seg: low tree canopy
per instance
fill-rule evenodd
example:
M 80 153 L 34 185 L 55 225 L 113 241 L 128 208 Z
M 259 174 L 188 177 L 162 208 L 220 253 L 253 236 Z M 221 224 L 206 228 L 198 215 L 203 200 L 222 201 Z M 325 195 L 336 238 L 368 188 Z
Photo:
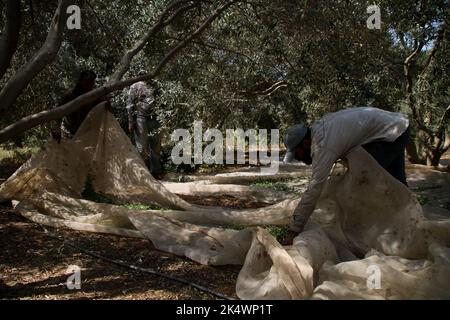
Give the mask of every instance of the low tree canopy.
M 139 80 L 157 79 L 161 93 L 157 113 L 168 133 L 175 128 L 189 128 L 197 118 L 210 128 L 285 128 L 300 121 L 311 122 L 330 112 L 356 105 L 368 105 L 409 114 L 415 140 L 409 149 L 411 161 L 437 165 L 441 156 L 450 146 L 449 123 L 450 118 L 448 1 L 402 1 L 380 0 L 381 29 L 368 28 L 367 21 L 372 14 L 367 10 L 372 1 L 345 1 L 321 2 L 312 0 L 298 1 L 230 0 L 226 1 L 182 0 L 133 1 L 125 0 L 30 1 L 4 0 L 0 2 L 0 15 L 0 143 L 21 138 L 31 143 L 45 140 L 49 135 L 49 123 L 105 95 L 111 100 L 114 113 L 125 127 L 126 123 L 126 88 Z M 72 86 L 80 71 L 92 68 L 98 75 L 97 89 L 63 105 L 61 99 Z M 67 22 L 71 16 L 70 5 L 78 5 L 81 15 L 81 29 L 68 29 Z M 147 74 L 138 76 L 138 70 L 146 70 Z

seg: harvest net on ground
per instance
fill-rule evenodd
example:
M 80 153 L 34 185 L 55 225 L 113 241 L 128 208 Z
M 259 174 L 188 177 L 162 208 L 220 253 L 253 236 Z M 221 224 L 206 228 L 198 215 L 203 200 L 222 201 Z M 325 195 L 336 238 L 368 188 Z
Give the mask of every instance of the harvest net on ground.
M 410 191 L 381 168 L 372 157 L 360 147 L 347 156 L 347 167 L 334 171 L 327 183 L 312 218 L 305 229 L 294 241 L 292 246 L 283 246 L 260 225 L 285 225 L 289 223 L 299 198 L 282 199 L 270 191 L 252 192 L 244 186 L 191 183 L 172 183 L 165 186 L 153 178 L 113 115 L 100 104 L 88 116 L 73 139 L 60 143 L 50 142 L 0 186 L 0 201 L 12 200 L 16 211 L 33 221 L 50 226 L 148 239 L 160 250 L 187 257 L 199 263 L 213 265 L 237 264 L 242 266 L 236 285 L 236 294 L 242 299 L 412 299 L 450 298 L 450 220 L 438 215 L 424 216 L 423 209 Z M 277 203 L 262 208 L 240 210 L 194 205 L 182 199 L 177 194 L 204 194 L 205 192 L 236 193 L 256 199 L 280 199 Z M 81 197 L 88 180 L 96 191 L 110 198 L 131 203 L 156 204 L 164 209 L 140 211 L 113 204 L 92 202 Z M 372 283 L 371 273 L 374 269 L 379 276 L 378 283 Z M 231 174 L 225 181 L 239 181 L 239 174 Z

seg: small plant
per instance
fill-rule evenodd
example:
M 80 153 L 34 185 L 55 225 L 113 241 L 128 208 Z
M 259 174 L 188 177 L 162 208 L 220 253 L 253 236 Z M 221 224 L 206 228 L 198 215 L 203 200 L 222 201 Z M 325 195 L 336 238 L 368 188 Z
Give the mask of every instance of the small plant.
M 150 204 L 122 204 L 123 207 L 130 209 L 143 211 L 148 210 L 162 210 L 162 208 L 158 206 Z
M 288 228 L 285 226 L 280 226 L 268 225 L 264 227 L 269 233 L 277 239 L 277 241 L 281 243 L 287 233 Z
M 177 180 L 177 182 L 183 183 L 185 182 L 189 182 L 193 180 L 187 176 L 184 175 L 180 175 Z
M 430 202 L 429 198 L 423 195 L 417 195 L 417 199 L 420 204 L 423 205 L 424 205 Z
M 292 187 L 288 186 L 285 182 L 277 181 L 264 180 L 260 180 L 249 185 L 256 187 L 264 189 L 268 189 L 278 191 L 290 193 L 295 193 L 295 191 Z
M 20 165 L 26 162 L 32 155 L 37 153 L 39 150 L 39 148 L 33 148 L 25 147 L 23 148 L 17 148 L 10 150 L 9 150 L 5 148 L 0 148 L 0 163 L 3 165 Z
M 443 187 L 439 185 L 428 185 L 430 186 L 425 186 L 413 188 L 412 190 L 416 192 L 421 192 L 429 190 L 439 189 Z

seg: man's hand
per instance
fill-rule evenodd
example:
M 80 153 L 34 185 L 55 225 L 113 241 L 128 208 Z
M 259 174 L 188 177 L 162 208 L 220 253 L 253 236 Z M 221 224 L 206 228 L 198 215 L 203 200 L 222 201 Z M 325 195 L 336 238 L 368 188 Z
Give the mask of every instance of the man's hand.
M 133 123 L 129 123 L 128 128 L 130 133 L 133 133 L 135 128 L 134 129 L 134 124 Z
M 283 246 L 292 245 L 295 237 L 298 236 L 299 233 L 294 231 L 288 231 L 283 240 L 282 243 Z

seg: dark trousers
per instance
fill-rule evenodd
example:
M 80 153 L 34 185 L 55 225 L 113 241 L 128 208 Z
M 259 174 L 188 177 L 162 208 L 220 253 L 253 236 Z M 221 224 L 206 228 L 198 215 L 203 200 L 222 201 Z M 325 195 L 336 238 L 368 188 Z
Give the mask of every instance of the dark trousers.
M 158 174 L 162 173 L 162 168 L 160 160 L 161 140 L 160 134 L 156 132 L 160 126 L 157 120 L 152 119 L 147 117 L 142 117 L 138 116 L 136 119 L 136 124 L 134 132 L 136 146 L 144 161 L 152 174 Z
M 405 168 L 405 153 L 406 147 L 409 141 L 410 135 L 410 128 L 408 127 L 406 131 L 395 140 L 393 142 L 379 141 L 372 142 L 364 145 L 362 147 L 375 158 L 378 163 L 395 178 L 402 183 L 407 186 Z

